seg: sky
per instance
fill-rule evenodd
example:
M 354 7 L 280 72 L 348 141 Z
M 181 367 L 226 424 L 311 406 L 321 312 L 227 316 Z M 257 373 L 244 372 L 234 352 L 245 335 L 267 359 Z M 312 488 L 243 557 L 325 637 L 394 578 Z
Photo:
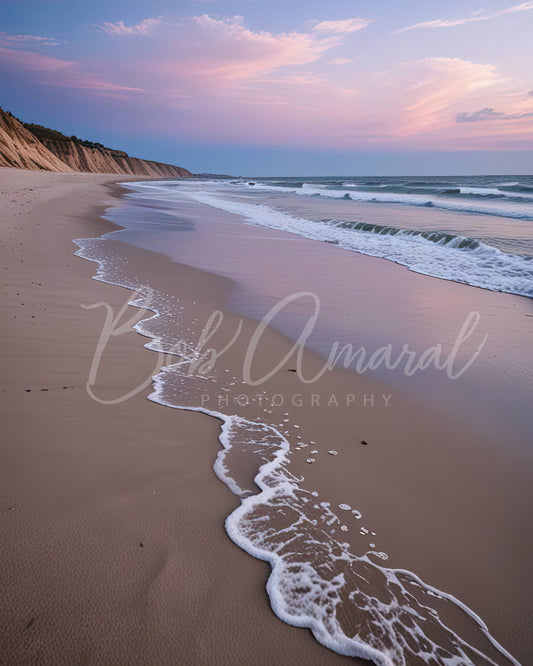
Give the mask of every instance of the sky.
M 386 175 L 521 174 L 533 172 L 533 1 L 493 0 L 450 0 L 436 4 L 420 0 L 153 0 L 0 0 L 0 106 L 26 122 L 33 122 L 127 151 L 131 155 L 185 166 L 192 171 L 238 175 Z

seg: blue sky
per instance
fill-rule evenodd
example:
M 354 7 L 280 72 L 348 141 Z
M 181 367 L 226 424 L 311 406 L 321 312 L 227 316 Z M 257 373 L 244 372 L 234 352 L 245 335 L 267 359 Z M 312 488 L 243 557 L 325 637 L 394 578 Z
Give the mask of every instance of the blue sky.
M 26 121 L 39 123 L 126 150 L 134 156 L 181 164 L 194 171 L 260 175 L 533 173 L 533 39 L 533 2 L 494 1 L 486 2 L 375 2 L 344 0 L 295 2 L 272 0 L 186 0 L 181 2 L 125 0 L 82 2 L 70 0 L 0 0 L 0 105 Z

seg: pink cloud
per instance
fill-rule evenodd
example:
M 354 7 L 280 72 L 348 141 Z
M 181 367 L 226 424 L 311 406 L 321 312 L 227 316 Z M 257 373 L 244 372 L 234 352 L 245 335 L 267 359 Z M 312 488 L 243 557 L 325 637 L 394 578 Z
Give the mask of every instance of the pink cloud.
M 367 118 L 376 131 L 375 140 L 403 146 L 449 149 L 471 147 L 481 148 L 498 141 L 500 146 L 508 139 L 521 134 L 525 142 L 532 137 L 532 128 L 527 126 L 528 113 L 531 109 L 531 103 L 523 94 L 523 85 L 521 81 L 502 76 L 495 66 L 475 63 L 457 58 L 436 57 L 397 65 L 372 83 L 373 88 L 366 87 L 365 109 L 370 99 L 374 101 L 375 110 L 373 119 Z M 472 123 L 456 122 L 466 107 L 481 109 L 484 122 Z M 499 111 L 489 112 L 496 107 Z M 515 126 L 521 122 L 521 129 Z
M 155 49 L 153 57 L 132 59 L 129 64 L 139 86 L 151 91 L 159 106 L 167 106 L 169 115 L 179 112 L 178 133 L 200 140 L 250 142 L 261 140 L 276 143 L 337 146 L 400 145 L 425 145 L 430 140 L 436 148 L 446 135 L 446 146 L 451 136 L 463 135 L 463 129 L 454 120 L 466 108 L 501 108 L 504 113 L 528 113 L 516 106 L 518 90 L 523 101 L 523 84 L 502 76 L 494 65 L 473 63 L 459 58 L 437 57 L 395 65 L 383 74 L 370 71 L 354 73 L 349 67 L 339 69 L 333 65 L 347 64 L 350 59 L 341 57 L 326 61 L 323 56 L 336 47 L 341 46 L 349 31 L 357 29 L 356 22 L 323 22 L 322 28 L 311 27 L 308 32 L 297 31 L 278 33 L 250 30 L 241 17 L 215 18 L 205 14 L 185 21 L 161 24 L 151 38 Z M 486 131 L 471 124 L 470 142 Z M 497 133 L 506 134 L 502 126 Z
M 179 21 L 161 18 L 147 19 L 134 26 L 126 26 L 122 20 L 115 24 L 105 23 L 97 28 L 113 36 L 148 35 L 154 48 L 154 58 L 149 57 L 146 63 L 138 63 L 142 71 L 152 66 L 155 71 L 181 81 L 194 80 L 196 87 L 230 85 L 267 75 L 283 68 L 307 64 L 317 61 L 329 50 L 342 44 L 346 35 L 366 27 L 372 21 L 360 18 L 337 21 L 325 21 L 314 24 L 310 30 L 274 33 L 266 31 L 254 31 L 246 27 L 241 16 L 217 18 L 204 14 Z
M 406 121 L 400 131 L 404 133 L 416 133 L 447 121 L 452 107 L 458 103 L 463 103 L 467 100 L 479 98 L 486 94 L 502 88 L 509 81 L 498 74 L 497 68 L 492 65 L 477 64 L 457 58 L 433 57 L 409 64 L 409 76 L 416 77 L 416 82 L 406 87 Z
M 351 116 L 350 105 L 355 93 L 354 86 L 341 86 L 329 77 L 309 70 L 309 66 L 319 62 L 329 50 L 342 44 L 347 30 L 356 30 L 356 25 L 335 26 L 333 35 L 324 28 L 319 31 L 273 33 L 265 31 L 254 31 L 245 26 L 241 17 L 218 19 L 204 14 L 186 21 L 161 25 L 152 39 L 157 48 L 152 59 L 137 58 L 130 62 L 131 71 L 135 71 L 140 86 L 150 89 L 158 103 L 186 112 L 180 119 L 180 128 L 189 136 L 207 137 L 220 131 L 221 126 L 228 135 L 243 137 L 257 121 L 265 130 L 269 127 L 276 133 L 284 123 L 300 136 L 303 126 L 310 131 L 311 126 L 342 115 Z M 272 112 L 274 107 L 278 110 L 279 123 Z M 330 103 L 325 106 L 324 99 Z
M 316 22 L 298 30 L 277 33 L 249 28 L 241 17 L 217 18 L 205 14 L 180 21 L 159 17 L 128 26 L 121 21 L 99 27 L 113 41 L 103 38 L 114 56 L 110 58 L 94 54 L 90 62 L 77 63 L 17 49 L 0 48 L 0 55 L 12 68 L 32 72 L 40 83 L 120 96 L 128 100 L 141 90 L 150 94 L 136 96 L 136 105 L 129 105 L 126 122 L 137 123 L 136 132 L 216 142 L 259 143 L 337 147 L 411 147 L 430 148 L 473 147 L 476 143 L 490 145 L 532 136 L 527 128 L 532 98 L 525 83 L 503 76 L 494 65 L 474 63 L 458 58 L 436 57 L 395 64 L 383 72 L 346 66 L 353 60 L 332 50 L 342 46 L 350 36 L 370 23 L 369 18 Z M 455 118 L 462 113 L 495 108 L 499 118 L 487 118 L 482 122 L 458 123 Z M 127 81 L 132 87 L 108 81 Z
M 358 79 L 356 87 L 336 82 L 330 77 L 320 76 L 311 71 L 280 74 L 257 78 L 226 96 L 221 94 L 211 98 L 211 106 L 196 110 L 195 115 L 188 118 L 187 132 L 199 138 L 219 139 L 221 126 L 225 138 L 245 142 L 257 141 L 257 128 L 260 128 L 261 140 L 290 145 L 308 145 L 334 147 L 377 147 L 384 145 L 391 147 L 446 148 L 471 146 L 486 147 L 487 142 L 503 144 L 520 136 L 525 140 L 530 136 L 531 98 L 524 98 L 520 82 L 502 76 L 494 65 L 478 64 L 456 58 L 429 58 L 424 60 L 400 64 L 381 74 L 372 72 Z M 458 125 L 455 118 L 465 107 L 488 108 L 495 98 L 502 113 L 490 128 L 481 123 Z M 520 130 L 510 126 L 521 124 Z
M 121 93 L 142 92 L 143 89 L 120 85 L 103 80 L 88 73 L 80 71 L 76 63 L 72 61 L 63 60 L 38 53 L 28 51 L 11 49 L 0 46 L 0 62 L 7 63 L 10 68 L 34 73 L 38 75 L 38 82 L 53 86 L 74 88 L 109 93 Z
M 274 34 L 266 31 L 254 32 L 244 26 L 242 17 L 236 16 L 230 19 L 214 19 L 207 15 L 192 18 L 188 31 L 184 29 L 186 52 L 195 56 L 200 51 L 204 57 L 194 59 L 192 65 L 198 64 L 198 70 L 209 71 L 228 79 L 244 79 L 265 74 L 289 66 L 306 64 L 316 61 L 327 51 L 342 42 L 342 33 L 318 35 L 302 32 L 288 32 Z

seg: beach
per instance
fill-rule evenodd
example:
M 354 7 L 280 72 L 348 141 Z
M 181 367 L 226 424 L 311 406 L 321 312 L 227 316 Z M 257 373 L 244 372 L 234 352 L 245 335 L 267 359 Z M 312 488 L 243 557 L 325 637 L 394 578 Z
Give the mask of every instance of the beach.
M 532 608 L 526 584 L 531 553 L 528 518 L 531 419 L 526 411 L 531 383 L 532 300 L 417 274 L 399 265 L 275 229 L 245 225 L 241 214 L 218 210 L 197 199 L 177 202 L 124 199 L 124 176 L 42 173 L 1 169 L 3 298 L 1 500 L 3 598 L 0 611 L 0 652 L 7 663 L 336 663 L 364 655 L 379 664 L 378 650 L 393 663 L 427 663 L 458 651 L 460 663 L 525 663 L 531 648 L 526 619 Z M 480 312 L 478 331 L 460 348 L 456 371 L 471 358 L 473 371 L 455 382 L 434 368 L 407 381 L 400 373 L 360 372 L 341 367 L 323 371 L 330 342 L 364 344 L 370 353 L 388 342 L 398 351 L 408 341 L 419 355 L 441 341 L 448 357 L 470 311 Z M 302 292 L 260 336 L 247 373 L 244 361 L 262 318 L 283 299 Z M 138 304 L 156 313 L 128 306 L 121 321 L 133 318 L 122 334 L 102 336 L 106 313 L 116 315 L 137 292 Z M 300 355 L 289 354 L 316 305 L 318 293 L 323 313 Z M 424 617 L 426 658 L 417 647 L 409 608 Z M 207 337 L 205 323 L 219 310 L 219 326 Z M 348 285 L 355 302 L 338 315 L 347 297 L 340 287 Z M 478 363 L 474 361 L 484 335 L 489 336 Z M 180 366 L 150 378 L 180 358 Z
M 1 171 L 4 209 L 2 213 L 4 246 L 2 390 L 2 551 L 1 655 L 4 663 L 176 663 L 280 662 L 291 653 L 297 662 L 343 661 L 316 643 L 309 634 L 280 623 L 269 610 L 264 589 L 268 568 L 234 546 L 224 533 L 224 518 L 238 502 L 213 476 L 212 465 L 219 447 L 217 422 L 202 415 L 165 409 L 146 400 L 147 392 L 112 408 L 89 398 L 85 385 L 102 322 L 102 314 L 83 310 L 79 305 L 106 301 L 119 309 L 125 301 L 123 290 L 92 281 L 93 265 L 74 256 L 73 238 L 97 235 L 112 228 L 97 216 L 111 200 L 109 185 L 125 177 L 27 172 L 9 169 Z M 112 397 L 144 380 L 154 366 L 137 333 L 122 336 L 102 367 L 101 385 Z M 198 441 L 211 442 L 211 447 L 186 447 Z M 210 501 L 197 502 L 198 493 Z M 261 653 L 258 642 L 269 649 Z

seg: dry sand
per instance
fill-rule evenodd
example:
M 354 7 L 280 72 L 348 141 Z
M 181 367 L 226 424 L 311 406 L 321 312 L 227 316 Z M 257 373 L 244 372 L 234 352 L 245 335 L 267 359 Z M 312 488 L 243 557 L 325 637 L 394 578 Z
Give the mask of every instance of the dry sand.
M 348 661 L 317 644 L 309 632 L 284 625 L 271 613 L 264 588 L 269 567 L 238 549 L 225 535 L 223 521 L 237 501 L 215 477 L 211 468 L 218 449 L 218 422 L 203 415 L 167 409 L 146 400 L 147 390 L 126 402 L 108 407 L 89 398 L 84 386 L 102 323 L 102 311 L 81 309 L 80 305 L 106 301 L 117 309 L 124 304 L 125 290 L 90 280 L 95 265 L 74 256 L 73 238 L 99 235 L 112 227 L 97 217 L 110 200 L 112 183 L 127 178 L 81 174 L 58 174 L 2 169 L 0 174 L 2 249 L 2 346 L 0 480 L 0 664 L 245 664 L 321 664 Z M 137 332 L 118 338 L 103 363 L 100 387 L 115 396 L 146 378 L 154 364 L 153 354 L 143 348 Z

